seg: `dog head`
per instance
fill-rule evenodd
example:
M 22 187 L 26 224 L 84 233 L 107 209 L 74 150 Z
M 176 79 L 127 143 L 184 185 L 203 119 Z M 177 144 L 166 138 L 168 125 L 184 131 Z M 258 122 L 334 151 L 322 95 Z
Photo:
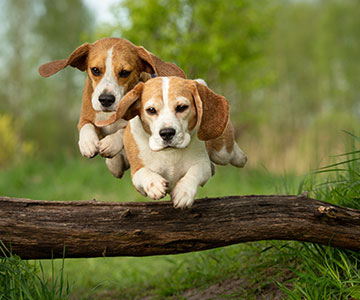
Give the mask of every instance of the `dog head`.
M 214 139 L 220 136 L 224 131 L 227 125 L 229 117 L 229 105 L 227 101 L 224 97 L 217 94 L 204 85 L 192 80 L 187 80 L 176 77 L 160 77 L 149 80 L 145 83 L 140 83 L 122 99 L 116 112 L 107 120 L 96 123 L 98 127 L 106 126 L 121 118 L 128 120 L 139 114 L 144 130 L 150 135 L 149 142 L 149 146 L 153 151 L 157 151 L 167 148 L 184 148 L 188 146 L 191 140 L 193 132 L 197 131 L 197 135 L 199 139 L 204 141 Z
M 91 100 L 92 106 L 95 111 L 115 111 L 118 106 L 120 99 L 140 81 L 144 72 L 161 76 L 168 76 L 173 75 L 185 78 L 184 72 L 174 64 L 164 62 L 154 55 L 149 52 L 143 47 L 137 47 L 127 40 L 116 38 L 104 38 L 92 44 L 85 43 L 73 51 L 68 58 L 54 61 L 41 65 L 39 69 L 40 75 L 44 77 L 51 76 L 69 65 L 82 71 L 86 71 L 91 84 Z

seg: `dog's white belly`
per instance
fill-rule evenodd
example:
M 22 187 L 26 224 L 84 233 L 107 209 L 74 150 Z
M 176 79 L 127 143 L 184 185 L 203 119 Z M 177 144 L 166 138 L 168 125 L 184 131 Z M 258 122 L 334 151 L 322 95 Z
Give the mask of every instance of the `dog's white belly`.
M 149 135 L 144 130 L 139 117 L 136 117 L 130 121 L 130 127 L 132 134 L 139 149 L 139 155 L 145 167 L 154 172 L 160 175 L 170 183 L 170 189 L 188 172 L 189 168 L 196 164 L 203 163 L 211 165 L 204 143 L 195 138 L 192 139 L 188 147 L 180 149 L 178 148 L 168 148 L 158 151 L 152 151 L 149 146 Z
M 126 126 L 128 122 L 128 121 L 121 119 L 120 119 L 115 122 L 107 126 L 100 128 L 101 133 L 105 136 L 114 133 L 120 129 L 124 129 Z M 95 122 L 108 120 L 113 113 L 114 115 L 114 112 L 97 112 L 96 114 L 96 118 Z

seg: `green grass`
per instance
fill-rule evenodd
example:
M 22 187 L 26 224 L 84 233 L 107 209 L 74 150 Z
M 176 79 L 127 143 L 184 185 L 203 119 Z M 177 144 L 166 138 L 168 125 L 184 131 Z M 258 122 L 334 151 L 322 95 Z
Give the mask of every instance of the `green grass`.
M 65 260 L 65 268 L 63 272 L 73 287 L 74 300 L 80 298 L 92 291 L 86 299 L 93 299 L 94 295 L 101 295 L 100 299 L 107 299 L 106 291 L 109 291 L 109 299 L 115 299 L 121 295 L 121 299 L 131 299 L 138 295 L 151 293 L 160 296 L 168 296 L 180 293 L 184 290 L 191 287 L 200 287 L 235 276 L 234 271 L 242 269 L 242 265 L 246 264 L 247 260 L 243 254 L 249 246 L 240 245 L 197 253 L 193 253 L 171 256 L 163 256 L 139 258 L 124 257 L 116 258 L 71 259 Z M 40 160 L 32 160 L 0 172 L 0 195 L 48 200 L 89 200 L 95 198 L 102 201 L 150 201 L 137 194 L 130 182 L 129 171 L 121 180 L 113 178 L 107 170 L 103 159 L 97 158 L 92 160 L 80 159 L 60 159 L 51 163 Z M 268 194 L 277 192 L 275 187 L 283 184 L 284 180 L 282 176 L 270 174 L 265 170 L 256 170 L 238 169 L 231 167 L 218 167 L 216 173 L 204 187 L 199 189 L 198 197 L 210 197 L 245 194 Z M 62 261 L 41 261 L 48 278 L 50 278 L 54 267 L 61 272 Z M 295 182 L 301 179 L 293 175 L 287 175 L 287 181 Z
M 352 251 L 323 246 L 308 243 L 297 243 L 286 249 L 290 256 L 296 257 L 296 264 L 288 267 L 295 276 L 288 283 L 288 287 L 282 283 L 278 284 L 287 295 L 289 299 L 360 299 L 360 253 Z M 314 175 L 309 178 L 307 183 L 303 184 L 303 189 L 308 190 L 313 198 L 348 207 L 360 209 L 360 150 L 355 150 L 343 155 L 338 156 L 333 164 L 324 167 L 314 172 Z M 360 142 L 360 139 L 352 135 L 355 142 Z
M 297 261 L 301 261 L 302 265 L 296 265 L 289 267 L 295 276 L 289 281 L 291 288 L 286 287 L 282 282 L 278 284 L 288 296 L 289 299 L 358 299 L 360 298 L 360 278 L 359 269 L 360 257 L 359 253 L 329 247 L 321 246 L 314 244 L 300 244 L 288 249 L 290 255 L 296 256 Z
M 209 286 L 223 281 L 227 279 L 244 279 L 244 284 L 235 288 L 238 296 L 247 293 L 248 297 L 259 294 L 270 285 L 275 285 L 275 278 L 283 278 L 288 259 L 286 255 L 279 256 L 272 242 L 257 242 L 230 246 L 201 252 L 167 256 L 136 258 L 125 257 L 121 258 L 102 258 L 66 260 L 66 272 L 69 282 L 73 284 L 73 293 L 74 299 L 80 298 L 93 287 L 98 286 L 87 299 L 135 299 L 150 295 L 155 299 L 171 298 L 182 295 L 183 291 L 194 288 L 205 289 Z M 44 267 L 50 267 L 52 261 L 43 261 Z M 268 249 L 270 244 L 272 249 Z M 56 262 L 60 267 L 60 262 Z
M 131 183 L 129 170 L 122 179 L 116 179 L 107 170 L 104 159 L 97 157 L 90 160 L 83 158 L 59 159 L 53 162 L 48 162 L 40 160 L 31 160 L 10 168 L 0 171 L 0 195 L 45 200 L 90 200 L 95 198 L 100 201 L 150 201 L 137 193 Z M 238 195 L 255 193 L 260 194 L 267 194 L 276 192 L 275 187 L 283 183 L 283 176 L 271 174 L 265 170 L 254 170 L 240 169 L 229 167 L 217 167 L 216 173 L 204 187 L 200 187 L 197 197 L 215 197 L 229 195 Z M 286 179 L 292 182 L 300 181 L 298 177 L 288 174 Z
M 0 242 L 0 299 L 13 300 L 64 300 L 68 299 L 71 291 L 71 287 L 68 282 L 64 280 L 64 260 L 62 260 L 61 267 L 59 271 L 55 273 L 54 262 L 53 260 L 51 264 L 51 275 L 45 274 L 43 267 L 41 263 L 31 263 L 22 260 L 18 257 L 11 254 L 9 250 Z
M 62 299 L 80 299 L 140 299 L 147 296 L 151 299 L 182 299 L 183 292 L 188 289 L 203 290 L 210 286 L 228 279 L 238 279 L 238 286 L 233 286 L 230 292 L 223 295 L 218 299 L 258 299 L 273 289 L 280 289 L 286 299 L 360 299 L 360 275 L 359 268 L 360 254 L 352 251 L 338 249 L 308 243 L 269 241 L 236 245 L 206 251 L 178 255 L 137 258 L 128 257 L 54 260 L 25 262 L 11 256 L 2 260 L 0 266 L 7 266 L 11 258 L 18 263 L 9 265 L 14 269 L 15 279 L 34 286 L 39 291 L 47 287 L 48 291 L 60 291 L 60 285 L 67 294 Z M 94 198 L 105 201 L 147 201 L 135 191 L 127 174 L 120 180 L 114 178 L 107 172 L 103 159 L 97 158 L 90 161 L 83 159 L 64 159 L 51 163 L 34 160 L 0 172 L 0 194 L 10 196 L 52 200 L 88 200 Z M 353 151 L 347 155 L 338 157 L 334 164 L 319 170 L 306 178 L 289 174 L 278 176 L 262 170 L 240 170 L 230 167 L 217 169 L 216 175 L 200 190 L 197 197 L 248 194 L 297 193 L 309 191 L 311 197 L 350 207 L 360 208 L 359 198 L 360 167 L 358 163 L 360 151 Z M 11 289 L 19 293 L 22 289 L 6 280 L 5 289 Z M 45 292 L 43 298 L 32 299 L 57 299 Z M 21 270 L 24 266 L 29 269 L 28 273 Z M 9 297 L 0 299 L 19 299 Z M 30 274 L 23 277 L 19 274 Z

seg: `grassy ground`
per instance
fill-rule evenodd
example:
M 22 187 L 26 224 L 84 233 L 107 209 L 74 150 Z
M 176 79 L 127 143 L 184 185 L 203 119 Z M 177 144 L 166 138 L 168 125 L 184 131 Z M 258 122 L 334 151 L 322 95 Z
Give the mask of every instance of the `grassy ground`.
M 150 292 L 162 296 L 174 295 L 188 288 L 202 286 L 228 278 L 233 277 L 235 270 L 241 270 L 240 265 L 245 265 L 248 260 L 243 254 L 249 246 L 240 245 L 206 252 L 171 256 L 163 256 L 143 258 L 115 258 L 73 259 L 65 261 L 65 276 L 73 286 L 73 298 L 77 299 L 90 291 L 92 295 L 101 294 L 101 299 L 106 299 L 106 294 L 109 290 L 109 297 L 133 298 L 134 296 Z M 130 182 L 129 172 L 120 180 L 113 178 L 107 171 L 103 159 L 97 158 L 92 160 L 80 159 L 63 159 L 50 163 L 39 160 L 34 160 L 0 172 L 0 194 L 7 196 L 49 200 L 87 200 L 95 198 L 101 201 L 142 201 L 146 200 L 135 191 Z M 267 194 L 276 192 L 276 187 L 284 184 L 284 177 L 272 175 L 265 170 L 252 170 L 218 167 L 215 175 L 204 187 L 199 189 L 198 197 L 247 194 Z M 52 270 L 52 262 L 44 261 L 42 263 L 48 278 Z M 288 175 L 286 179 L 292 183 L 301 179 Z M 55 269 L 61 269 L 61 260 L 55 262 Z M 95 291 L 91 290 L 96 287 Z
M 13 257 L 0 262 L 0 277 L 4 275 L 5 280 L 0 280 L 0 299 L 22 299 L 18 296 L 10 297 L 17 291 L 30 290 L 29 286 L 38 286 L 39 296 L 25 297 L 23 299 L 236 299 L 360 299 L 360 286 L 359 263 L 360 257 L 358 253 L 309 244 L 290 242 L 258 242 L 231 246 L 207 251 L 179 255 L 138 258 L 123 257 L 117 258 L 67 259 L 63 270 L 62 260 L 26 263 Z M 128 174 L 121 180 L 114 179 L 106 170 L 102 159 L 98 158 L 92 161 L 63 159 L 50 163 L 35 160 L 0 172 L 0 195 L 52 200 L 88 200 L 93 198 L 106 201 L 144 201 L 131 186 Z M 326 173 L 303 182 L 303 177 L 287 174 L 283 177 L 268 173 L 266 170 L 238 170 L 234 168 L 218 168 L 216 174 L 205 187 L 199 190 L 198 197 L 243 194 L 295 193 L 310 189 L 312 197 L 359 208 L 360 169 L 356 160 L 350 162 L 348 156 L 341 158 L 348 162 L 325 169 Z M 15 270 L 12 276 L 2 270 Z M 67 288 L 66 279 L 71 287 Z M 29 274 L 24 277 L 18 274 Z M 331 171 L 336 168 L 341 170 Z
M 51 163 L 39 160 L 32 160 L 17 166 L 0 171 L 0 195 L 45 200 L 90 200 L 94 198 L 100 201 L 140 201 L 149 200 L 142 197 L 132 186 L 128 171 L 121 180 L 115 178 L 107 171 L 104 159 L 97 157 L 91 160 L 83 159 L 60 159 Z M 250 193 L 264 194 L 275 193 L 276 187 L 283 184 L 284 176 L 275 175 L 263 170 L 238 169 L 233 167 L 217 167 L 216 173 L 205 186 L 199 189 L 197 197 L 211 197 L 227 195 L 252 194 Z M 299 179 L 287 173 L 286 178 L 287 182 L 295 182 Z
M 289 264 L 288 269 L 292 272 L 293 276 L 288 282 L 290 288 L 281 283 L 278 284 L 286 294 L 288 299 L 360 299 L 360 253 L 346 250 L 316 245 L 317 244 L 296 243 L 285 250 L 289 256 L 294 258 L 294 265 Z M 336 157 L 336 162 L 317 171 L 314 176 L 309 179 L 303 188 L 310 191 L 313 198 L 356 209 L 360 209 L 360 150 L 355 150 L 343 155 Z M 359 138 L 353 136 L 357 149 L 360 142 Z

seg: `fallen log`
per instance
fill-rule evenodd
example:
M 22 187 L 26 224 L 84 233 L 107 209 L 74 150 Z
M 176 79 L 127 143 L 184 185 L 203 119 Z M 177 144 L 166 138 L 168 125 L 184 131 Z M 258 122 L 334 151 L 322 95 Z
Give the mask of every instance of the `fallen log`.
M 0 197 L 0 240 L 16 254 L 25 259 L 62 258 L 65 245 L 65 258 L 112 256 L 143 256 L 173 254 L 203 250 L 245 242 L 263 240 L 293 240 L 311 242 L 360 251 L 360 210 L 350 209 L 311 199 L 306 196 L 252 195 L 200 199 L 196 200 L 192 209 L 184 210 L 174 209 L 170 201 L 154 202 L 114 202 L 80 201 L 75 202 L 45 201 Z

